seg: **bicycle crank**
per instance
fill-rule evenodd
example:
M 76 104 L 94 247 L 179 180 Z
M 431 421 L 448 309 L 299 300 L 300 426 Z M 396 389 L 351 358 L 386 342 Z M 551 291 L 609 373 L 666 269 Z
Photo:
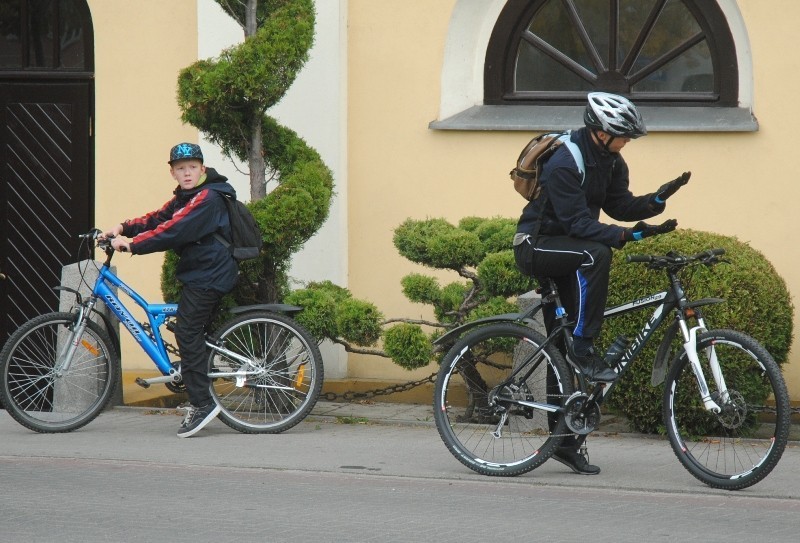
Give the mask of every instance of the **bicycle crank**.
M 581 435 L 586 435 L 595 430 L 598 426 L 601 418 L 599 405 L 593 401 L 589 401 L 589 396 L 581 392 L 577 392 L 568 398 L 564 405 L 565 421 L 569 429 L 576 434 Z

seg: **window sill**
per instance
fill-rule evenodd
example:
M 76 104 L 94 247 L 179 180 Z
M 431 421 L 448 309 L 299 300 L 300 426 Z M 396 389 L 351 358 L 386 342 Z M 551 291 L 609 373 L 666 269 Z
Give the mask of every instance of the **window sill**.
M 429 128 L 434 130 L 499 131 L 539 131 L 572 129 L 582 124 L 584 106 L 482 105 L 477 105 L 442 120 L 436 120 L 429 123 Z M 758 122 L 749 108 L 696 107 L 673 107 L 639 106 L 649 132 L 752 132 L 758 130 Z

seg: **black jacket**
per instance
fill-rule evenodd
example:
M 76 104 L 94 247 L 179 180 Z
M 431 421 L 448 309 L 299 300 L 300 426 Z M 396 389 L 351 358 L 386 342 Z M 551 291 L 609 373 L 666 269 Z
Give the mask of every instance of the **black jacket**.
M 529 202 L 524 208 L 518 223 L 517 232 L 532 235 L 541 216 L 541 198 L 546 197 L 542 224 L 538 233 L 546 235 L 562 235 L 599 242 L 618 249 L 623 245 L 622 236 L 623 227 L 617 225 L 600 223 L 599 219 L 601 210 L 613 219 L 620 221 L 640 221 L 654 216 L 664 211 L 664 205 L 656 206 L 651 205 L 652 194 L 636 197 L 629 191 L 629 173 L 627 165 L 620 154 L 606 152 L 592 141 L 590 131 L 584 127 L 572 132 L 571 139 L 580 149 L 585 165 L 585 176 L 583 183 L 575 161 L 566 145 L 562 145 L 544 165 L 541 176 L 542 194 L 537 200 Z
M 122 234 L 132 238 L 131 254 L 145 254 L 173 249 L 180 257 L 176 272 L 177 279 L 186 286 L 211 289 L 225 293 L 231 290 L 235 285 L 238 274 L 238 267 L 229 250 L 212 235 L 217 232 L 227 239 L 231 238 L 230 225 L 227 209 L 220 193 L 227 193 L 235 196 L 235 191 L 226 178 L 211 168 L 206 169 L 206 182 L 193 189 L 184 190 L 179 187 L 174 190 L 174 197 L 157 210 L 135 219 L 124 221 Z

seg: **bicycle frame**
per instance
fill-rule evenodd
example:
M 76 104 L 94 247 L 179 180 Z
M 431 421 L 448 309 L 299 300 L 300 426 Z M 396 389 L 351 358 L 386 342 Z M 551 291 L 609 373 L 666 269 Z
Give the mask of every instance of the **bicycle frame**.
M 711 298 L 699 300 L 695 302 L 687 302 L 685 297 L 677 298 L 675 294 L 663 291 L 656 294 L 644 297 L 622 305 L 606 309 L 604 313 L 604 319 L 655 306 L 655 310 L 618 361 L 619 375 L 624 374 L 631 362 L 635 359 L 656 330 L 660 327 L 669 314 L 680 308 L 682 309 L 674 314 L 684 339 L 683 346 L 690 359 L 706 409 L 719 411 L 719 406 L 711 399 L 705 377 L 702 371 L 696 349 L 696 342 L 697 334 L 707 330 L 702 315 L 694 313 L 698 324 L 690 329 L 685 316 L 686 309 L 693 309 L 702 305 L 721 302 L 723 300 Z M 712 356 L 712 369 L 720 390 L 726 390 L 716 359 Z M 617 380 L 605 386 L 602 393 L 604 398 L 616 386 Z
M 707 329 L 698 307 L 725 301 L 718 298 L 705 298 L 691 302 L 687 300 L 679 278 L 675 272 L 667 272 L 673 287 L 671 291 L 666 290 L 637 299 L 630 302 L 604 310 L 604 319 L 652 307 L 656 308 L 621 357 L 617 372 L 621 376 L 669 315 L 673 312 L 684 339 L 683 347 L 690 359 L 705 409 L 717 413 L 721 411 L 719 405 L 711 398 L 706 379 L 701 367 L 696 348 L 697 335 Z M 537 357 L 546 346 L 560 336 L 567 342 L 571 341 L 571 329 L 574 323 L 566 320 L 566 313 L 557 294 L 551 294 L 542 301 L 556 303 L 556 314 L 560 323 L 539 347 L 529 357 L 529 361 Z M 541 309 L 540 305 L 520 314 L 500 315 L 465 325 L 471 327 L 479 323 L 505 321 L 529 322 L 534 314 Z M 594 388 L 589 397 L 589 402 L 600 404 L 616 385 L 618 379 L 611 383 L 604 383 Z M 713 377 L 720 391 L 726 391 L 725 382 L 712 348 L 709 359 Z M 526 380 L 538 367 L 542 360 L 531 366 L 525 363 L 519 365 L 500 386 L 508 384 L 515 380 L 520 372 L 527 367 L 522 381 Z M 552 412 L 561 412 L 563 408 L 543 403 L 509 399 L 508 402 Z M 575 371 L 581 392 L 587 390 L 585 378 L 580 372 Z M 687 322 L 690 315 L 697 321 L 697 325 L 690 328 Z M 721 400 L 728 401 L 724 394 Z
M 177 312 L 177 304 L 150 304 L 141 296 L 111 271 L 107 265 L 102 265 L 89 302 L 91 310 L 98 299 L 102 300 L 156 365 L 163 375 L 168 375 L 175 371 L 169 359 L 164 341 L 160 332 L 160 328 L 170 316 L 174 316 Z M 146 314 L 149 324 L 152 337 L 148 334 L 108 284 L 119 289 L 129 296 Z
M 154 363 L 163 376 L 146 379 L 137 378 L 137 383 L 146 388 L 152 384 L 173 382 L 177 383 L 181 382 L 180 368 L 175 366 L 170 360 L 160 329 L 168 318 L 177 314 L 178 305 L 173 303 L 151 304 L 110 270 L 111 253 L 107 258 L 101 267 L 91 295 L 85 303 L 80 304 L 78 318 L 70 340 L 59 357 L 60 363 L 60 373 L 68 370 L 86 325 L 86 321 L 100 299 L 108 307 Z M 234 372 L 214 372 L 214 377 L 233 377 L 242 383 L 246 377 L 259 376 L 266 371 L 262 368 L 254 367 L 249 359 L 213 343 L 206 338 L 206 346 L 229 358 L 237 360 L 243 364 L 241 368 Z M 135 304 L 141 307 L 147 317 L 150 329 L 148 333 L 111 288 L 116 287 L 126 294 Z M 253 306 L 254 309 L 260 308 L 289 311 L 297 309 L 279 304 L 269 304 L 262 306 Z M 238 312 L 246 311 L 250 308 L 238 308 Z

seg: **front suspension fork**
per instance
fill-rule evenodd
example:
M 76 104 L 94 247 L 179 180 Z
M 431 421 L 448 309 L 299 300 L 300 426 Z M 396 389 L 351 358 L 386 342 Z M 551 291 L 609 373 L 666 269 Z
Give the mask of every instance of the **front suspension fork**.
M 54 370 L 55 376 L 61 378 L 70 368 L 76 351 L 81 342 L 81 339 L 87 326 L 88 316 L 91 312 L 95 302 L 91 299 L 87 304 L 79 306 L 78 315 L 68 340 L 60 350 Z
M 699 388 L 702 401 L 706 410 L 715 413 L 721 413 L 721 408 L 711 397 L 708 387 L 707 382 L 702 369 L 697 351 L 697 334 L 706 330 L 703 326 L 696 326 L 687 331 L 685 323 L 681 322 L 684 333 L 684 337 L 689 339 L 683 345 L 684 349 L 691 364 Z M 719 401 L 727 402 L 727 389 L 713 345 L 707 348 L 709 363 L 712 372 L 712 376 L 720 393 Z

